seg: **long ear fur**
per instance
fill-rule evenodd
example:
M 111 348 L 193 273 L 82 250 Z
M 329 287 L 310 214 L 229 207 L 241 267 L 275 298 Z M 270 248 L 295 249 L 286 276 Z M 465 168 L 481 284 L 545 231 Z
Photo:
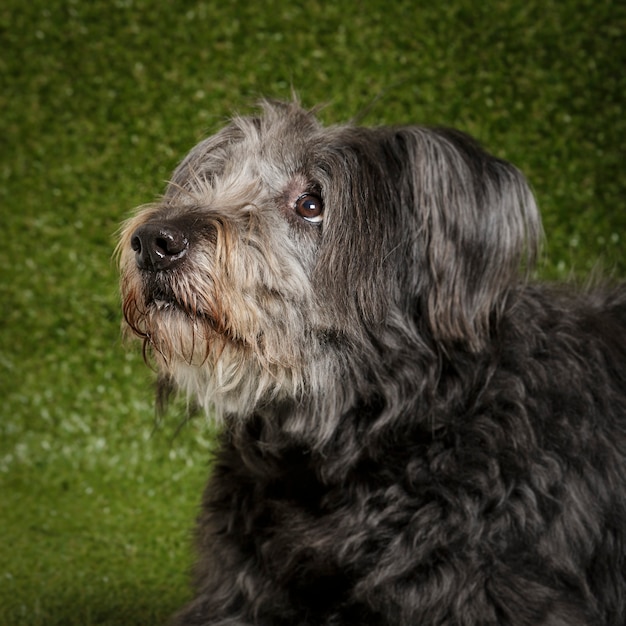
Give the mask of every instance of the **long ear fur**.
M 511 287 L 516 284 L 521 266 L 529 271 L 536 260 L 542 235 L 540 219 L 532 193 L 522 174 L 510 164 L 488 154 L 471 138 L 457 131 L 409 127 L 395 130 L 396 147 L 404 152 L 406 168 L 404 179 L 403 202 L 413 203 L 404 210 L 414 210 L 421 225 L 421 235 L 416 243 L 420 248 L 414 252 L 419 264 L 417 271 L 425 273 L 419 279 L 423 310 L 435 339 L 444 345 L 461 344 L 474 351 L 483 346 Z

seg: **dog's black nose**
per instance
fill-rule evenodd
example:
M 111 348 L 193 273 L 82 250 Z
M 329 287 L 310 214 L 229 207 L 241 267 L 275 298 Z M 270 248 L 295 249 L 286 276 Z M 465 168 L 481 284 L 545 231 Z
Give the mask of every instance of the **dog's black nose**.
M 140 269 L 154 271 L 169 270 L 179 263 L 186 255 L 189 245 L 188 238 L 179 228 L 171 224 L 154 223 L 156 224 L 145 224 L 137 228 L 131 238 L 131 246 L 135 253 L 136 263 Z

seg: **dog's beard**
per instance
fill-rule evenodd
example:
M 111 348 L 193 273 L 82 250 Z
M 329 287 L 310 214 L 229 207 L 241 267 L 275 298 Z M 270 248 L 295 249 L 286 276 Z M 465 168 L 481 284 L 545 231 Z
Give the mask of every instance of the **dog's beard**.
M 206 313 L 193 304 L 177 299 L 170 288 L 142 286 L 140 281 L 127 281 L 131 286 L 124 296 L 123 308 L 126 321 L 135 334 L 143 339 L 146 348 L 152 351 L 159 367 L 167 369 L 173 364 L 179 361 L 200 367 L 218 352 L 222 352 L 227 342 L 227 336 L 224 331 L 220 332 L 217 323 Z
M 208 297 L 206 273 L 201 297 L 193 294 L 188 275 L 178 285 L 172 274 L 167 289 L 162 283 L 157 287 L 130 262 L 122 264 L 122 286 L 123 308 L 128 328 L 143 340 L 145 358 L 153 361 L 167 392 L 171 388 L 179 391 L 215 421 L 236 418 L 238 423 L 254 413 L 286 403 L 292 407 L 282 427 L 296 437 L 317 440 L 321 446 L 335 432 L 337 419 L 355 402 L 355 366 L 344 344 L 335 345 L 326 332 L 318 334 L 310 329 L 316 315 L 314 306 L 306 306 L 306 298 L 299 300 L 299 305 L 287 302 L 279 295 L 266 292 L 265 297 L 252 301 L 240 298 L 235 288 L 222 295 Z M 271 315 L 275 323 L 269 325 L 266 318 Z M 220 301 L 219 307 L 210 303 Z M 265 322 L 263 330 L 258 326 Z
M 261 290 L 262 297 L 251 298 L 241 289 L 223 283 L 219 276 L 233 274 L 221 268 L 219 275 L 205 258 L 193 269 L 155 274 L 138 270 L 131 259 L 123 260 L 122 283 L 123 309 L 128 328 L 143 340 L 145 357 L 153 360 L 161 376 L 171 381 L 204 409 L 220 417 L 226 414 L 248 415 L 261 406 L 277 399 L 302 397 L 304 390 L 302 343 L 307 334 L 305 327 L 306 316 L 300 309 L 286 306 L 284 298 L 268 289 Z M 269 316 L 282 320 L 281 324 L 267 324 Z

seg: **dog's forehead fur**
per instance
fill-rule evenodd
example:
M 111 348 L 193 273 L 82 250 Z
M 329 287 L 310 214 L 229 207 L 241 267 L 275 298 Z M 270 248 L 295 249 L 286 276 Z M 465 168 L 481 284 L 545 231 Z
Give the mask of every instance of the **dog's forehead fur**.
M 175 194 L 177 185 L 183 188 L 194 182 L 203 181 L 211 188 L 217 183 L 222 187 L 243 180 L 257 180 L 262 186 L 263 190 L 278 193 L 286 181 L 311 169 L 322 136 L 321 127 L 313 115 L 299 108 L 267 104 L 264 109 L 265 115 L 258 117 L 238 117 L 216 134 L 199 143 L 182 162 L 174 173 L 168 193 Z

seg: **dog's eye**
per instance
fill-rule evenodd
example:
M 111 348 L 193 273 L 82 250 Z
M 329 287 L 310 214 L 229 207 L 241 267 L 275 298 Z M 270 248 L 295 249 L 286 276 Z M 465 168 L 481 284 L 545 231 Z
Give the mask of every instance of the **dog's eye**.
M 294 207 L 296 213 L 309 222 L 314 223 L 321 223 L 323 220 L 323 216 L 324 208 L 322 200 L 317 194 L 308 193 L 300 196 L 295 202 Z

